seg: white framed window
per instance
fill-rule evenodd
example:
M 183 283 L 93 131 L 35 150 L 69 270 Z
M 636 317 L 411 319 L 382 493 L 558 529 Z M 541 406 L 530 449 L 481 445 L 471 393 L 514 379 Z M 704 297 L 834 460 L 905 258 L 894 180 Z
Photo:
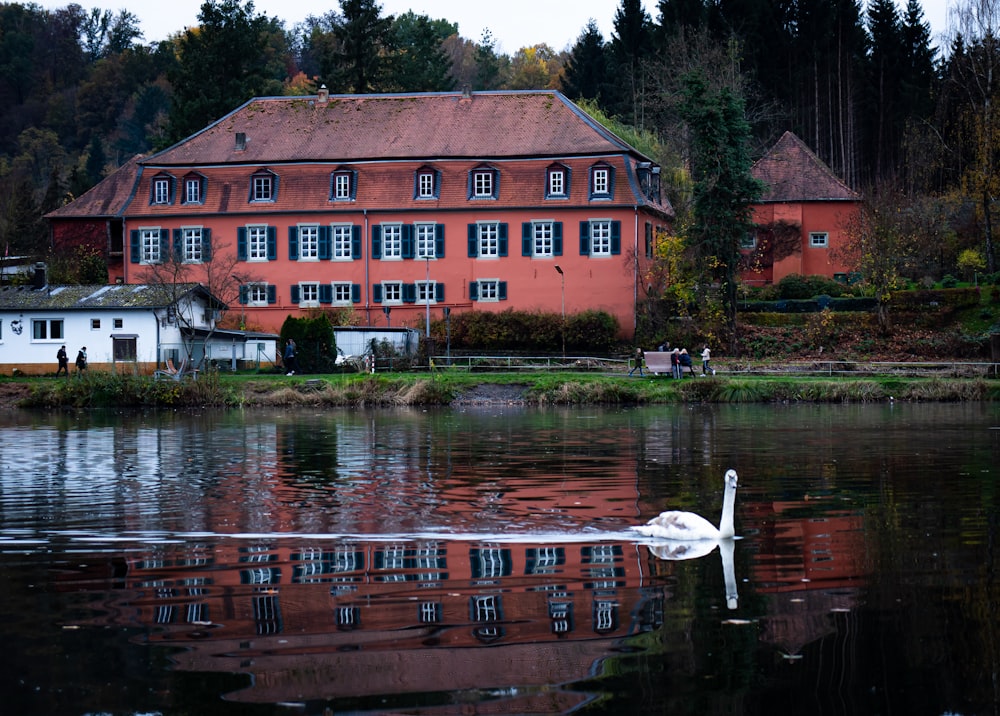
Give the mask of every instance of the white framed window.
M 201 227 L 182 228 L 182 261 L 186 263 L 200 263 L 204 260 L 203 239 L 203 233 Z
M 609 220 L 596 220 L 590 222 L 590 256 L 612 256 L 612 222 Z
M 202 183 L 200 178 L 194 177 L 185 179 L 185 203 L 202 203 Z
M 478 241 L 478 256 L 481 258 L 496 258 L 500 256 L 499 224 L 494 222 L 480 223 L 477 225 Z
M 333 185 L 332 196 L 335 201 L 348 201 L 352 199 L 354 195 L 353 186 L 353 172 L 340 171 L 342 172 L 335 172 L 333 176 Z
M 349 305 L 353 302 L 352 291 L 352 284 L 349 282 L 332 282 L 332 299 L 334 304 L 343 305 Z
M 606 195 L 610 193 L 610 169 L 605 167 L 593 168 L 591 173 L 592 184 L 591 188 L 594 195 Z
M 247 257 L 249 261 L 268 261 L 268 252 L 267 248 L 268 240 L 268 227 L 265 225 L 256 225 L 254 226 L 248 226 L 246 231 L 247 249 Z
M 436 232 L 436 224 L 415 224 L 416 242 L 416 258 L 421 260 L 436 258 L 435 246 Z
M 532 246 L 531 255 L 535 257 L 550 257 L 554 256 L 554 245 L 553 222 L 532 222 Z
M 402 224 L 384 224 L 382 227 L 382 259 L 401 259 L 403 255 L 402 238 Z
M 547 195 L 551 197 L 565 197 L 567 192 L 566 181 L 566 171 L 563 169 L 548 169 Z
M 421 304 L 436 303 L 436 281 L 416 281 L 416 301 Z
M 494 195 L 494 173 L 490 170 L 478 170 L 473 173 L 473 187 L 472 196 L 475 198 L 492 198 Z
M 809 235 L 809 244 L 811 248 L 827 248 L 829 244 L 828 232 L 811 232 Z
M 417 197 L 422 199 L 435 198 L 435 176 L 433 172 L 428 171 L 424 171 L 417 174 Z
M 252 177 L 251 184 L 251 201 L 255 202 L 262 201 L 270 201 L 274 199 L 273 183 L 273 176 L 269 174 L 257 174 Z
M 315 225 L 307 225 L 298 227 L 298 237 L 299 241 L 298 250 L 298 257 L 300 261 L 315 261 L 319 259 L 319 227 Z
M 319 284 L 316 282 L 302 282 L 298 284 L 299 288 L 299 305 L 307 307 L 315 307 L 319 306 Z
M 65 339 L 63 319 L 32 319 L 32 341 L 60 341 Z
M 382 302 L 386 304 L 401 304 L 403 300 L 402 283 L 398 281 L 387 281 L 381 283 L 382 289 Z
M 153 204 L 170 204 L 170 179 L 166 177 L 153 179 Z
M 268 287 L 266 283 L 250 283 L 245 286 L 245 303 L 249 306 L 264 306 L 268 305 Z
M 352 260 L 353 256 L 352 248 L 353 238 L 353 227 L 349 224 L 343 225 L 334 225 L 331 227 L 332 249 L 332 260 Z
M 162 262 L 162 257 L 161 231 L 159 228 L 139 229 L 140 255 L 140 263 L 145 264 L 157 264 Z
M 757 240 L 755 234 L 748 232 L 741 237 L 740 245 L 740 249 L 745 250 L 752 250 L 756 248 L 757 244 Z
M 478 286 L 478 300 L 484 302 L 496 302 L 500 300 L 500 281 L 497 279 L 481 279 L 477 282 Z

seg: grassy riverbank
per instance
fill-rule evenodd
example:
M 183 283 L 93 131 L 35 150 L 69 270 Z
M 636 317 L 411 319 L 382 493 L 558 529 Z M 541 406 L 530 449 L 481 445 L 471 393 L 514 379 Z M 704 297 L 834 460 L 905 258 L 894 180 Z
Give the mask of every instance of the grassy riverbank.
M 1000 381 L 976 377 L 903 377 L 895 375 L 831 376 L 742 375 L 738 374 L 671 380 L 666 378 L 577 373 L 491 373 L 439 372 L 303 376 L 203 374 L 197 381 L 156 381 L 144 376 L 94 374 L 81 379 L 5 379 L 0 382 L 0 406 L 34 408 L 145 407 L 182 407 L 323 406 L 336 407 L 433 406 L 484 404 L 612 405 L 709 402 L 714 403 L 934 401 L 1000 401 Z

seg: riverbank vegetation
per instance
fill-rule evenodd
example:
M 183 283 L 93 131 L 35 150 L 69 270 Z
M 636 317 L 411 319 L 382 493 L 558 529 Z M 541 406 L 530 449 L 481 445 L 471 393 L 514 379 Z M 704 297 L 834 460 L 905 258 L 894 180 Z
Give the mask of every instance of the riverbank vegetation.
M 212 407 L 246 408 L 271 406 L 352 407 L 508 405 L 626 405 L 684 403 L 861 403 L 899 401 L 1000 401 L 1000 382 L 982 377 L 962 377 L 878 375 L 840 376 L 725 374 L 676 380 L 658 376 L 629 377 L 623 374 L 541 373 L 475 373 L 438 371 L 433 373 L 357 374 L 298 376 L 224 375 L 210 371 L 195 381 L 156 381 L 144 376 L 95 374 L 78 379 L 25 378 L 0 380 L 0 400 L 8 407 L 52 409 L 73 408 L 175 408 L 193 409 Z

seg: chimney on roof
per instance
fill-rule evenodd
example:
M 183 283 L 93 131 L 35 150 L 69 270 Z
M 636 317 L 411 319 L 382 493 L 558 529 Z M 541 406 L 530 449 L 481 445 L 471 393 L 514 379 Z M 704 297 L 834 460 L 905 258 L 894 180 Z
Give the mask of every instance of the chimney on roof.
M 472 91 L 470 85 L 464 85 L 462 89 L 462 95 L 463 99 L 472 99 Z
M 242 132 L 237 132 L 235 135 L 235 151 L 245 151 L 247 142 L 246 134 Z
M 34 268 L 31 280 L 31 285 L 33 290 L 41 290 L 47 286 L 47 279 L 46 275 L 47 271 L 47 265 L 43 262 L 36 262 Z
M 319 88 L 318 93 L 318 101 L 321 105 L 327 103 L 329 96 L 329 92 L 325 84 Z

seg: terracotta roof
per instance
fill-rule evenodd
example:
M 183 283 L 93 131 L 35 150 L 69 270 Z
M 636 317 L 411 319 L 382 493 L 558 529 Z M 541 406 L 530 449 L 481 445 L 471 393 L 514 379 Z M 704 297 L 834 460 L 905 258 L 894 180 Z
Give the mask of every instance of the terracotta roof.
M 47 214 L 45 218 L 69 218 L 83 216 L 90 218 L 97 217 L 117 217 L 121 215 L 132 196 L 139 172 L 142 155 L 136 155 L 114 172 L 73 201 Z
M 167 287 L 142 284 L 110 285 L 66 285 L 50 286 L 40 289 L 23 286 L 0 288 L 0 310 L 58 310 L 62 311 L 125 308 L 161 308 L 171 305 L 179 298 L 195 292 L 205 297 L 211 297 L 204 287 L 196 283 L 190 283 Z
M 768 186 L 762 197 L 761 202 L 836 201 L 855 201 L 859 199 L 857 193 L 852 190 L 792 132 L 786 131 L 770 151 L 753 165 L 751 172 L 754 177 L 765 182 Z
M 262 164 L 322 160 L 352 162 L 374 159 L 459 158 L 485 158 L 540 156 L 572 156 L 627 152 L 640 157 L 638 152 L 602 127 L 557 91 L 498 91 L 468 93 L 435 93 L 331 96 L 323 102 L 320 96 L 253 99 L 205 129 L 148 159 L 148 163 L 158 165 Z M 245 149 L 237 147 L 237 134 L 245 136 Z

